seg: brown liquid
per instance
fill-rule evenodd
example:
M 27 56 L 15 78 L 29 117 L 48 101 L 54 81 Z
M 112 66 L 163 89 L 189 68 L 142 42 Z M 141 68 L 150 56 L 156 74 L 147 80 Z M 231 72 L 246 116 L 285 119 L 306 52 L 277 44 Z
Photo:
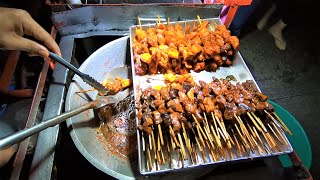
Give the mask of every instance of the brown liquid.
M 134 112 L 134 108 L 133 91 L 127 98 L 120 102 L 116 105 L 104 107 L 100 109 L 99 117 L 103 120 L 100 130 L 103 134 L 106 140 L 110 146 L 109 149 L 112 153 L 114 155 L 124 158 L 132 157 L 137 155 L 136 127 Z

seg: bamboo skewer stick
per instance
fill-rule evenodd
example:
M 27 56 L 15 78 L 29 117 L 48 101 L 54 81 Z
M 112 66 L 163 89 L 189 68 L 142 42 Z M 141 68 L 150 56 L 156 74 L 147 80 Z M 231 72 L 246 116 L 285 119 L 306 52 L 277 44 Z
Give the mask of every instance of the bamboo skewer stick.
M 226 160 L 227 158 L 225 151 L 225 148 L 220 148 L 222 149 L 219 149 L 220 154 L 221 152 L 221 157 Z
M 152 141 L 151 134 L 148 135 L 149 141 L 149 146 L 151 147 L 149 147 L 151 151 L 152 149 Z
M 169 130 L 171 135 L 172 136 L 174 141 L 179 148 L 180 146 L 180 145 L 177 139 L 176 138 L 176 137 L 173 130 L 171 126 L 169 126 Z
M 221 160 L 221 155 L 220 157 L 219 150 L 221 149 L 217 148 L 213 150 L 216 157 L 217 162 L 218 161 Z
M 219 25 L 213 20 L 214 21 L 212 21 L 215 27 Z
M 244 153 L 248 152 L 245 150 L 245 146 L 243 145 L 241 145 L 242 152 Z
M 190 148 L 191 156 L 193 159 L 193 161 L 196 165 L 197 163 L 197 153 L 194 149 L 194 144 L 192 143 L 191 142 L 189 138 L 189 142 Z
M 199 126 L 196 126 L 196 130 L 197 129 L 200 141 L 203 147 L 206 147 L 203 139 L 199 129 L 200 129 Z
M 165 136 L 166 139 L 166 141 L 167 142 L 166 145 L 167 145 L 167 150 L 169 154 L 171 151 L 170 151 L 170 145 L 169 144 L 170 142 L 169 142 L 169 139 L 168 136 L 170 137 L 169 135 Z M 170 140 L 171 142 L 172 140 Z M 170 138 L 171 139 L 171 138 Z
M 240 127 L 242 130 L 242 131 L 244 134 L 246 138 L 249 142 L 250 146 L 251 144 L 252 149 L 254 149 L 254 145 L 250 136 L 248 132 L 245 128 L 243 124 L 241 124 Z
M 76 93 L 78 94 L 83 93 L 94 91 L 97 89 L 86 89 L 88 90 L 83 90 L 75 92 Z
M 195 137 L 196 142 L 200 151 L 203 151 L 203 147 L 201 146 L 197 137 Z
M 268 148 L 266 146 L 262 141 L 256 129 L 254 128 L 256 127 L 251 128 L 253 129 L 253 132 L 262 146 L 265 153 L 268 154 L 269 152 L 268 153 Z
M 237 157 L 239 152 L 240 154 L 240 152 L 235 141 L 237 140 L 233 139 L 236 137 L 230 135 L 231 133 L 229 135 L 230 142 L 231 140 L 233 143 L 233 145 L 235 150 L 235 154 Z M 232 152 L 232 149 L 231 150 Z
M 182 123 L 183 135 L 183 136 L 185 140 L 186 146 L 189 153 L 192 161 L 195 162 L 194 158 L 193 155 L 194 157 L 192 150 L 190 142 L 190 140 L 187 135 L 184 125 L 184 123 Z
M 229 138 L 229 136 L 224 125 L 223 120 L 221 123 L 218 117 L 216 116 L 214 116 L 214 117 L 218 123 L 221 129 L 221 136 L 225 136 L 223 137 L 226 143 L 228 148 L 231 148 L 231 144 Z M 219 127 L 218 130 L 220 130 Z
M 262 134 L 266 141 L 271 151 L 273 148 L 273 146 L 269 139 L 265 136 L 265 133 L 262 133 Z
M 230 156 L 229 155 L 230 159 L 230 160 L 235 158 L 233 153 L 231 149 L 227 149 L 227 151 Z
M 206 114 L 204 113 L 203 112 L 204 118 L 204 119 L 205 124 L 204 122 L 205 126 L 206 128 L 207 126 L 207 130 L 210 132 L 209 124 L 207 118 Z
M 278 125 L 280 124 L 266 111 L 265 112 L 273 121 L 272 126 L 273 124 L 276 130 L 279 134 L 282 140 L 283 139 L 284 141 L 281 141 L 279 140 L 280 143 L 283 144 L 283 142 L 287 145 L 288 145 L 288 143 L 283 136 L 282 133 L 280 133 L 278 129 L 275 125 L 279 126 L 281 129 L 285 131 L 292 135 L 291 131 L 287 128 L 288 127 L 283 127 L 284 123 L 282 121 L 283 125 Z M 270 138 L 271 143 L 276 144 L 274 140 L 270 134 L 266 137 Z M 269 126 L 271 130 L 278 139 L 280 138 L 276 135 L 276 134 L 271 126 Z M 280 150 L 276 145 L 276 147 L 280 152 Z M 290 133 L 288 132 L 290 131 Z
M 162 162 L 165 164 L 166 163 L 165 159 L 162 148 L 160 151 L 161 155 Z
M 280 123 L 279 122 L 279 121 L 274 118 L 268 111 L 264 110 L 264 111 L 273 122 L 276 123 L 277 127 L 278 126 L 284 131 L 288 132 L 286 128 Z
M 256 134 L 254 133 L 252 128 L 246 120 L 246 124 L 248 128 L 253 136 L 254 137 L 256 138 Z
M 253 123 L 255 127 L 256 127 L 259 132 L 262 132 L 262 130 L 255 120 L 248 111 L 247 114 Z
M 237 139 L 234 133 L 233 134 L 233 136 L 235 140 L 236 144 L 236 148 L 238 152 L 238 154 L 239 152 L 242 157 L 241 148 Z M 231 131 L 233 132 L 233 130 Z
M 161 150 L 161 146 L 159 134 L 158 133 L 157 142 L 157 148 L 158 146 L 157 151 L 159 151 Z
M 278 113 L 274 112 L 273 113 L 277 119 L 287 131 L 292 137 L 293 134 L 290 130 L 282 120 L 277 114 Z
M 161 22 L 159 13 L 158 16 L 157 15 L 158 19 L 157 25 L 158 24 L 162 23 Z
M 213 126 L 211 123 L 210 127 L 212 132 L 214 136 L 218 147 L 221 148 L 222 148 L 222 145 L 220 139 L 217 135 L 214 129 L 213 130 Z
M 198 138 L 195 136 L 195 139 L 197 144 L 200 151 L 200 153 L 204 163 L 206 163 L 206 159 L 204 155 L 204 149 L 200 144 Z M 195 151 L 197 152 L 196 149 Z M 195 135 L 195 133 L 193 134 Z
M 211 31 L 214 31 L 213 26 L 212 28 L 211 24 L 208 24 Z
M 188 150 L 190 154 L 191 159 L 193 164 L 196 164 L 196 158 L 193 150 L 192 145 L 190 145 L 190 149 L 188 149 Z
M 213 141 L 212 137 L 208 132 L 206 128 L 204 128 L 206 133 L 207 133 L 208 140 L 209 142 L 209 146 L 210 144 L 213 149 L 215 148 L 215 147 L 213 143 Z
M 147 155 L 148 159 L 149 169 L 151 171 L 153 169 L 151 156 L 149 148 L 147 148 Z
M 204 137 L 204 139 L 208 140 L 207 139 L 207 138 L 203 130 L 202 129 L 200 124 L 196 118 L 194 114 L 192 114 L 192 116 L 198 127 L 199 127 L 200 131 Z
M 271 137 L 269 133 L 266 133 L 266 135 L 272 144 L 274 148 L 275 147 L 277 146 L 277 145 L 273 138 Z
M 224 122 L 225 121 L 219 121 L 219 118 L 216 116 L 215 115 L 216 120 L 220 122 L 222 126 L 224 131 L 227 132 L 226 129 Z
M 218 134 L 219 132 L 221 136 L 226 143 L 227 141 L 227 140 L 223 133 L 222 132 L 220 128 L 218 128 Z
M 260 125 L 263 129 L 263 132 L 261 131 L 265 138 L 268 138 L 265 140 L 270 143 L 269 146 L 270 144 L 272 148 L 276 147 L 276 144 L 274 140 L 270 135 L 264 125 L 258 117 L 253 113 L 252 114 L 254 118 Z
M 206 159 L 204 152 L 205 151 L 200 151 L 203 161 L 205 164 L 207 162 Z
M 213 149 L 216 147 L 214 146 L 212 137 L 210 133 L 210 129 L 207 121 L 207 117 L 206 116 L 204 112 L 204 130 L 208 138 L 209 142 Z
M 252 111 L 251 113 L 252 115 L 262 128 L 266 133 L 267 131 L 267 130 L 263 123 L 262 122 L 259 117 L 257 117 Z
M 170 138 L 172 149 L 175 150 L 176 146 L 172 136 L 170 134 Z
M 198 20 L 199 24 L 202 24 L 202 22 L 199 15 L 197 15 Z
M 162 165 L 162 159 L 160 153 L 160 151 L 156 151 L 157 159 L 159 163 L 159 165 Z
M 282 145 L 283 143 L 273 129 L 270 125 L 269 122 L 267 125 L 274 135 L 278 140 Z
M 197 164 L 198 162 L 198 153 L 195 148 L 195 146 L 192 142 L 191 147 L 192 153 L 194 156 L 194 161 L 195 159 L 194 163 Z
M 258 147 L 258 150 L 259 152 L 263 150 L 265 153 L 265 150 L 260 147 L 260 146 L 256 141 L 257 138 L 258 140 L 259 135 L 258 135 L 254 132 L 252 128 L 246 120 L 247 127 L 249 128 L 249 129 L 251 133 L 250 135 L 252 140 L 253 140 L 254 144 Z M 264 145 L 262 145 L 263 147 L 264 149 Z
M 205 113 L 203 113 L 204 115 L 204 123 L 205 121 L 204 125 L 205 124 L 204 128 L 206 131 L 208 137 L 210 141 L 213 141 L 209 125 L 207 117 Z
M 195 132 L 193 128 L 191 128 L 191 130 L 195 138 L 196 142 L 196 143 L 198 147 L 201 152 L 205 150 L 204 149 L 201 145 L 198 139 L 198 137 L 197 137 Z M 196 150 L 197 149 L 193 149 L 193 150 L 196 154 L 196 158 L 198 155 L 198 154 Z M 193 147 L 195 148 L 194 145 Z
M 214 116 L 216 120 L 224 135 L 227 140 L 229 139 L 225 128 L 220 121 L 217 116 Z
M 235 126 L 240 138 L 244 144 L 244 147 L 245 145 L 246 149 L 250 149 L 250 146 L 249 146 L 247 141 L 246 140 L 243 136 L 238 127 L 236 123 Z
M 232 149 L 231 145 L 230 140 L 226 138 L 224 134 L 223 135 L 223 131 L 219 128 L 218 127 L 218 132 L 219 132 L 226 143 L 229 150 L 231 147 Z
M 157 150 L 156 146 L 155 139 L 153 131 L 151 131 L 152 143 L 153 148 L 155 152 L 157 151 L 156 148 Z
M 247 138 L 252 148 L 254 148 L 254 147 L 251 137 L 250 138 L 249 133 L 243 122 L 239 116 L 236 116 L 234 113 L 234 116 L 238 122 L 242 131 L 244 134 L 246 138 L 246 140 Z
M 183 155 L 182 157 L 185 161 L 187 158 L 185 150 L 182 139 L 180 133 L 177 133 L 179 141 L 181 146 L 179 147 L 181 147 L 182 155 Z
M 231 144 L 235 145 L 235 144 L 229 133 L 227 133 L 228 138 L 231 143 Z
M 141 30 L 142 28 L 141 21 L 139 15 L 138 17 L 138 23 Z
M 164 145 L 164 142 L 162 132 L 161 126 L 162 125 L 158 124 L 158 129 L 160 137 L 161 145 Z
M 217 126 L 215 119 L 215 116 L 212 111 L 211 114 L 214 124 L 216 131 L 218 129 Z M 220 135 L 218 135 L 219 139 L 220 139 Z M 216 133 L 218 134 L 218 132 Z
M 211 155 L 213 160 L 216 161 L 215 155 L 214 154 L 212 150 L 214 148 L 210 147 L 210 145 L 208 141 L 205 141 L 207 145 L 209 152 Z
M 186 146 L 190 153 L 190 147 L 191 149 L 190 144 L 190 140 L 187 136 L 187 135 L 184 124 L 183 122 L 182 124 L 183 136 L 185 140 L 186 144 Z
M 288 143 L 286 139 L 284 138 L 282 134 L 278 129 L 275 124 L 276 123 L 271 123 L 276 131 L 279 135 L 285 144 L 288 145 Z
M 158 161 L 157 158 L 157 154 L 158 150 L 157 152 L 156 148 L 154 148 L 154 152 L 153 150 L 155 162 L 156 166 L 157 166 Z
M 262 152 L 262 148 L 260 147 L 255 139 L 252 134 L 249 135 L 253 141 L 254 145 L 257 147 L 257 151 L 260 156 L 262 154 L 259 152 Z

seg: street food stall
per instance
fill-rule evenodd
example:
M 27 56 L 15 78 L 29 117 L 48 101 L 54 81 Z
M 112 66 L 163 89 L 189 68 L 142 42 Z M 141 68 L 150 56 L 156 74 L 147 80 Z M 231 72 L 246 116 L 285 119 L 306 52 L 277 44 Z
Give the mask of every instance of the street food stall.
M 290 136 L 295 133 L 290 131 L 290 118 L 283 116 L 286 111 L 270 100 L 260 89 L 239 51 L 242 42 L 235 36 L 231 36 L 228 28 L 239 6 L 250 5 L 251 1 L 170 1 L 166 2 L 146 1 L 102 1 L 56 2 L 47 0 L 46 5 L 52 13 L 51 17 L 52 25 L 51 35 L 58 41 L 64 59 L 78 68 L 81 72 L 89 75 L 109 89 L 127 83 L 130 93 L 121 101 L 95 110 L 89 109 L 67 119 L 64 125 L 57 125 L 41 131 L 37 137 L 34 152 L 28 166 L 25 162 L 29 138 L 21 142 L 15 157 L 11 178 L 19 179 L 26 170 L 30 179 L 48 179 L 65 176 L 70 176 L 73 168 L 77 169 L 77 159 L 83 158 L 83 167 L 89 167 L 78 172 L 72 177 L 80 177 L 88 172 L 100 173 L 99 178 L 135 179 L 195 178 L 204 177 L 213 172 L 228 172 L 230 166 L 247 173 L 263 175 L 265 169 L 272 169 L 281 178 L 284 160 L 280 162 L 278 156 L 288 156 L 294 165 L 305 172 L 306 178 L 312 179 L 296 152 Z M 97 98 L 100 94 L 79 76 L 73 74 L 61 64 L 55 63 L 48 58 L 44 63 L 33 98 L 32 104 L 25 128 L 33 128 L 49 68 L 54 66 L 41 121 L 50 121 L 60 114 L 74 110 Z M 228 5 L 228 13 L 224 18 L 220 17 L 221 10 Z M 19 52 L 13 52 L 9 58 L 19 59 Z M 259 170 L 245 171 L 253 166 L 262 166 Z M 111 72 L 120 67 L 119 72 L 110 77 Z M 223 174 L 227 177 L 232 177 L 233 171 Z M 8 63 L 8 68 L 16 64 Z M 21 95 L 31 95 L 21 91 Z M 238 176 L 236 171 L 233 176 Z

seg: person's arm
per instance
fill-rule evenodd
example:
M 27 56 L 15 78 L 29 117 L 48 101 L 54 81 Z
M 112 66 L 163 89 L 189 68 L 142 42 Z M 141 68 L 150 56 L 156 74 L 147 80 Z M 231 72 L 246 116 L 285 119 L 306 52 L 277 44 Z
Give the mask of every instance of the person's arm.
M 49 33 L 45 30 L 31 17 L 29 13 L 23 10 L 18 9 L 6 8 L 0 8 L 0 48 L 7 50 L 19 50 L 28 52 L 31 55 L 38 55 L 44 57 L 48 57 L 49 55 L 48 49 L 54 52 L 59 55 L 61 54 L 59 47 Z M 22 37 L 26 35 L 33 37 L 45 45 L 43 46 L 36 42 L 29 39 Z

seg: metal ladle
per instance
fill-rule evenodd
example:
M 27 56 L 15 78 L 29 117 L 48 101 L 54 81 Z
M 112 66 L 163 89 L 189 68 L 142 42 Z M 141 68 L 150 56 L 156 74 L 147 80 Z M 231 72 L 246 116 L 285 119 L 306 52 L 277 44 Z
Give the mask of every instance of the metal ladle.
M 42 122 L 29 128 L 24 129 L 15 133 L 0 139 L 0 150 L 4 149 L 33 135 L 49 127 L 55 126 L 56 125 L 62 122 L 71 117 L 76 115 L 89 109 L 97 109 L 109 104 L 115 104 L 126 98 L 129 94 L 129 90 L 127 87 L 126 89 L 114 95 L 102 96 L 97 96 L 96 100 L 88 103 L 73 110 L 64 113 L 49 119 L 45 120 Z M 109 72 L 106 78 L 108 80 L 114 79 L 116 77 L 120 77 L 124 79 L 128 79 L 129 77 L 128 73 L 129 71 L 127 67 L 118 67 L 120 68 L 116 68 Z

